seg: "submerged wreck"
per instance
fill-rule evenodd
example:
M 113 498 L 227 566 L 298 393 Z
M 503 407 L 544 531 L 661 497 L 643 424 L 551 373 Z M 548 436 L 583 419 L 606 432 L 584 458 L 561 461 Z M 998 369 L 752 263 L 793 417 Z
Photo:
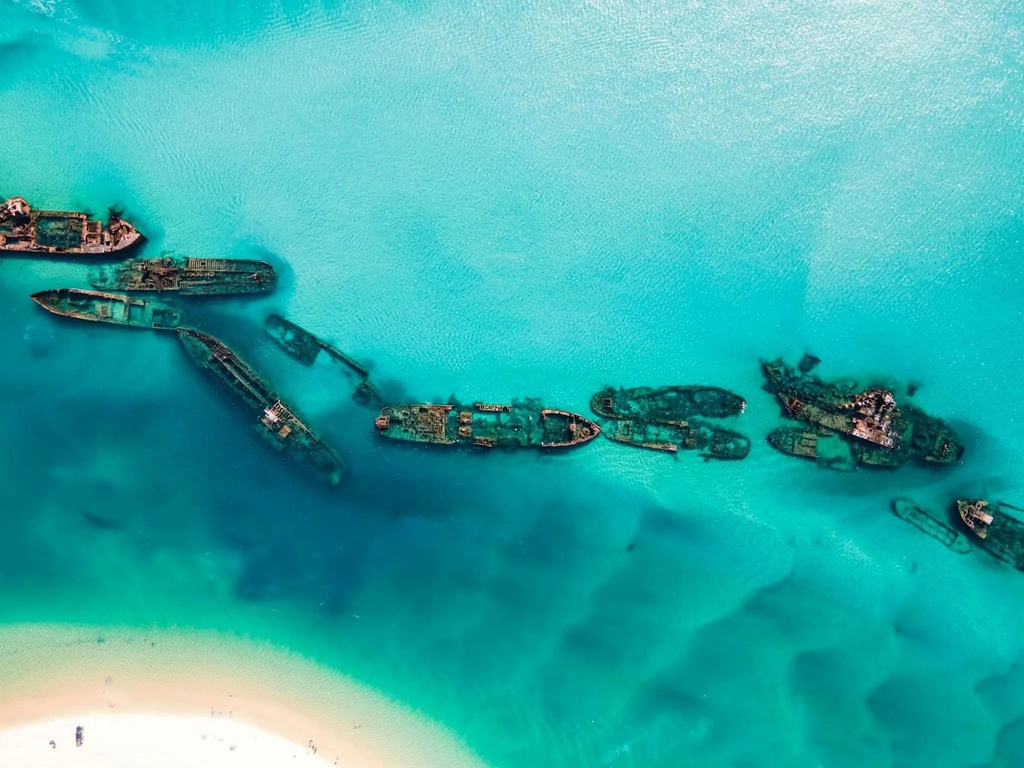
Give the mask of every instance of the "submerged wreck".
M 75 289 L 51 289 L 32 294 L 31 298 L 42 307 L 56 314 L 76 319 L 101 322 L 131 327 L 156 329 L 160 330 L 177 328 L 183 319 L 179 310 L 163 302 L 121 295 Z
M 310 465 L 333 485 L 338 485 L 345 472 L 344 462 L 309 429 L 307 425 L 295 414 L 254 370 L 217 339 L 194 329 L 178 328 L 179 339 L 194 362 L 220 379 L 260 416 L 254 427 L 259 434 L 278 450 Z
M 383 406 L 383 399 L 377 389 L 369 380 L 369 371 L 355 360 L 332 345 L 277 314 L 271 314 L 265 319 L 264 327 L 268 335 L 291 357 L 306 366 L 312 365 L 320 353 L 324 353 L 346 370 L 347 374 L 356 380 L 356 386 L 352 396 L 353 400 L 361 405 L 372 406 Z
M 799 372 L 781 360 L 761 363 L 766 379 L 765 389 L 779 398 L 786 417 L 809 424 L 820 436 L 839 435 L 848 441 L 857 464 L 881 467 L 896 467 L 910 460 L 928 463 L 949 464 L 960 458 L 963 448 L 952 429 L 943 420 L 930 416 L 912 405 L 898 405 L 893 391 L 879 386 L 861 388 L 853 381 L 827 382 L 812 374 Z M 806 452 L 796 452 L 782 436 L 771 443 L 780 451 L 815 458 Z
M 651 424 L 678 426 L 693 417 L 722 418 L 735 415 L 744 411 L 746 404 L 742 397 L 721 388 L 697 386 L 668 386 L 657 388 L 646 387 L 624 388 L 606 387 L 591 398 L 591 408 L 596 415 L 612 419 L 635 419 Z
M 1022 511 L 1008 504 L 977 499 L 957 500 L 957 509 L 960 517 L 979 539 L 978 545 L 997 558 L 1011 563 L 1019 570 L 1024 571 L 1024 522 L 1008 514 L 1005 509 L 1013 509 L 1018 512 Z
M 652 424 L 641 420 L 618 419 L 607 422 L 604 426 L 604 435 L 612 441 L 637 447 L 674 453 L 680 450 L 693 450 L 706 459 L 740 460 L 746 457 L 750 449 L 750 440 L 740 433 L 698 421 L 683 422 L 675 425 Z
M 830 469 L 848 471 L 856 468 L 857 460 L 849 443 L 833 432 L 826 431 L 822 432 L 801 428 L 781 428 L 773 431 L 767 437 L 769 444 L 777 450 L 787 454 L 814 460 L 819 466 Z
M 0 204 L 0 251 L 60 256 L 73 255 L 100 255 L 124 250 L 141 241 L 143 237 L 134 226 L 123 219 L 111 208 L 108 224 L 90 218 L 86 213 L 66 211 L 33 210 L 22 197 L 13 197 Z
M 420 404 L 386 406 L 374 422 L 378 433 L 391 439 L 439 445 L 465 444 L 485 448 L 533 448 L 546 449 L 572 447 L 590 441 L 602 431 L 596 423 L 580 415 L 562 410 L 545 408 L 538 399 L 529 398 L 522 401 L 514 400 L 506 404 L 475 403 L 468 407 L 455 402 L 443 405 Z
M 964 534 L 956 530 L 932 516 L 927 510 L 915 504 L 910 499 L 903 498 L 892 501 L 893 512 L 902 519 L 917 527 L 927 534 L 938 540 L 951 550 L 957 553 L 964 554 L 971 552 L 973 547 L 969 538 Z
M 165 257 L 152 259 L 132 259 L 116 265 L 101 265 L 90 270 L 88 281 L 93 287 L 103 290 L 120 290 L 132 292 L 176 292 L 182 295 L 231 295 L 271 292 L 277 282 L 277 274 L 271 265 L 261 261 L 249 260 L 193 258 L 174 259 Z

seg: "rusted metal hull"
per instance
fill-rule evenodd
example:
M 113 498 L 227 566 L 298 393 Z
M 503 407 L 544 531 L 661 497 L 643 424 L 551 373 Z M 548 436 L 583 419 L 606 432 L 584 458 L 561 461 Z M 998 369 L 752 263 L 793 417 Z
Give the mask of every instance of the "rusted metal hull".
M 259 375 L 224 344 L 213 337 L 191 328 L 178 328 L 178 335 L 184 347 L 196 364 L 210 372 L 223 382 L 251 408 L 259 414 L 254 429 L 275 448 L 313 467 L 318 474 L 334 485 L 339 483 L 345 472 L 344 462 L 332 450 L 315 435 L 293 410 L 283 404 L 281 399 Z
M 681 424 L 671 425 L 650 424 L 641 420 L 619 419 L 605 422 L 602 433 L 610 440 L 635 447 L 674 453 L 680 450 L 693 450 L 706 459 L 737 460 L 745 458 L 749 454 L 750 442 L 747 437 L 737 432 L 719 427 L 705 422 L 692 420 Z
M 379 434 L 391 439 L 439 445 L 465 444 L 483 448 L 528 448 L 549 449 L 573 447 L 589 441 L 601 433 L 601 428 L 594 422 L 576 413 L 543 407 L 538 399 L 526 399 L 499 406 L 494 404 L 478 403 L 473 406 L 463 406 L 457 403 L 441 405 L 419 404 L 387 406 L 374 421 Z
M 1012 508 L 1008 504 L 977 499 L 957 500 L 957 511 L 964 523 L 976 536 L 975 542 L 978 546 L 997 558 L 1013 564 L 1018 570 L 1024 571 L 1024 522 L 1009 514 L 1005 511 Z
M 76 319 L 114 324 L 129 327 L 171 330 L 178 327 L 183 319 L 179 310 L 162 302 L 121 295 L 75 289 L 51 289 L 34 294 L 30 297 L 38 304 L 49 311 L 59 315 Z
M 106 225 L 82 212 L 33 210 L 23 198 L 15 197 L 0 203 L 0 251 L 14 254 L 23 253 L 57 257 L 78 256 L 88 257 L 123 251 L 141 242 L 143 237 L 134 226 L 112 212 Z
M 89 273 L 90 284 L 101 290 L 122 290 L 130 292 L 174 292 L 182 295 L 197 296 L 232 295 L 263 293 L 272 291 L 277 282 L 277 274 L 271 265 L 264 262 L 251 260 L 191 258 L 175 259 L 165 257 L 154 259 L 134 259 L 115 265 L 103 265 L 95 267 Z
M 770 433 L 767 438 L 770 446 L 783 453 L 812 460 L 822 467 L 835 470 L 848 471 L 855 469 L 856 459 L 848 442 L 834 433 L 822 434 L 815 431 L 798 428 L 781 428 Z
M 944 464 L 953 463 L 961 457 L 963 448 L 953 430 L 942 420 L 928 415 L 913 405 L 897 403 L 892 390 L 879 386 L 862 388 L 852 381 L 826 381 L 787 365 L 781 359 L 762 363 L 766 381 L 765 389 L 779 398 L 785 415 L 793 420 L 805 422 L 816 429 L 839 433 L 850 442 L 857 462 L 867 466 L 896 467 L 910 460 Z

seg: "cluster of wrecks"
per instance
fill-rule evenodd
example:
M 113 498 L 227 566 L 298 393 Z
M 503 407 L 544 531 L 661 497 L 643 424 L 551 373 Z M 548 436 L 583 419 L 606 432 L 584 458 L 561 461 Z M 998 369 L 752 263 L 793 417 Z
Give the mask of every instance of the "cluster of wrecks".
M 539 399 L 462 403 L 453 397 L 446 403 L 385 404 L 367 369 L 337 348 L 278 314 L 269 314 L 263 323 L 267 335 L 297 362 L 310 367 L 321 355 L 338 364 L 352 382 L 352 399 L 360 405 L 381 410 L 375 420 L 376 433 L 394 441 L 485 449 L 565 449 L 588 443 L 600 435 L 619 444 L 663 452 L 691 451 L 707 460 L 740 460 L 750 452 L 750 439 L 733 427 L 747 405 L 742 396 L 717 387 L 687 385 L 625 388 L 606 387 L 592 396 L 589 406 L 599 421 L 568 410 L 546 407 Z M 42 291 L 31 296 L 41 307 L 62 316 L 129 327 L 174 331 L 192 361 L 218 379 L 253 411 L 255 430 L 276 448 L 308 465 L 333 485 L 345 475 L 345 463 L 278 394 L 259 373 L 220 340 L 189 325 L 174 296 L 201 297 L 270 293 L 278 283 L 271 264 L 252 260 L 161 257 L 94 265 L 87 276 L 93 290 L 65 288 Z M 810 460 L 823 469 L 847 471 L 864 468 L 895 468 L 909 462 L 948 466 L 961 458 L 964 449 L 952 428 L 883 384 L 860 385 L 848 380 L 825 381 L 813 373 L 820 360 L 807 354 L 795 367 L 778 360 L 761 363 L 767 391 L 778 398 L 783 416 L 794 424 L 776 429 L 766 437 L 770 446 L 783 453 Z M 33 211 L 23 198 L 11 198 L 0 208 L 0 252 L 100 258 L 142 243 L 143 235 L 113 210 L 106 225 L 81 212 Z M 895 513 L 959 553 L 972 551 L 972 541 L 1024 571 L 1024 525 L 1005 511 L 1010 505 L 974 500 L 956 502 L 965 532 L 956 529 L 905 498 L 893 503 Z

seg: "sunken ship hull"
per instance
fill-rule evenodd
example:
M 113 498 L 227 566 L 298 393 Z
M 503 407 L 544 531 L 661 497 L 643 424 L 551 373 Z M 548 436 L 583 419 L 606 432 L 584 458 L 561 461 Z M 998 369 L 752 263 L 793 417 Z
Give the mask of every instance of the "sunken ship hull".
M 745 401 L 741 396 L 720 388 L 696 386 L 668 386 L 657 388 L 646 387 L 626 388 L 605 388 L 591 398 L 591 408 L 596 415 L 611 419 L 637 419 L 650 424 L 679 425 L 693 417 L 722 418 L 739 414 L 745 409 Z
M 1018 570 L 1024 571 L 1024 522 L 1007 513 L 1006 509 L 1013 509 L 1019 513 L 1024 512 L 1007 504 L 977 499 L 957 500 L 957 512 L 964 523 L 975 535 L 977 545 L 997 558 L 1013 564 Z
M 902 498 L 893 501 L 893 511 L 897 516 L 915 526 L 927 534 L 938 540 L 951 550 L 957 553 L 964 554 L 971 552 L 973 548 L 971 541 L 966 535 L 956 530 L 932 516 L 927 510 L 915 504 L 909 499 Z
M 271 314 L 265 319 L 264 326 L 265 330 L 272 340 L 276 343 L 291 357 L 302 364 L 308 366 L 312 365 L 322 352 L 345 369 L 348 375 L 355 380 L 356 385 L 351 398 L 360 405 L 378 407 L 383 405 L 383 399 L 377 389 L 369 379 L 369 371 L 355 360 L 327 342 L 277 314 Z
M 253 428 L 276 449 L 310 465 L 316 472 L 335 486 L 345 474 L 344 462 L 316 436 L 294 411 L 287 407 L 256 372 L 221 342 L 213 337 L 193 329 L 179 327 L 178 334 L 184 347 L 194 362 L 217 377 L 259 415 Z
M 781 360 L 761 363 L 766 380 L 765 389 L 778 397 L 788 418 L 806 423 L 819 432 L 826 431 L 839 434 L 850 443 L 858 463 L 868 466 L 895 467 L 912 460 L 927 463 L 949 464 L 961 458 L 963 448 L 953 430 L 940 419 L 930 416 L 912 405 L 898 405 L 893 391 L 880 386 L 873 386 L 862 389 L 853 381 L 828 382 L 787 365 Z
M 780 428 L 770 433 L 767 438 L 770 446 L 783 453 L 812 460 L 824 468 L 842 471 L 850 471 L 856 468 L 857 461 L 850 445 L 834 433 L 822 433 L 812 430 L 797 428 Z
M 112 212 L 106 225 L 82 212 L 33 210 L 23 198 L 13 197 L 0 204 L 0 252 L 38 254 L 58 257 L 73 256 L 94 256 L 123 251 L 141 242 L 144 238 L 135 227 Z
M 548 449 L 572 447 L 589 441 L 601 433 L 601 428 L 589 419 L 571 412 L 545 408 L 535 398 L 504 404 L 476 403 L 469 407 L 454 403 L 442 405 L 421 404 L 386 406 L 374 422 L 378 433 L 391 439 L 439 445 L 462 444 L 485 448 L 527 448 Z
M 114 324 L 129 327 L 170 330 L 178 327 L 182 320 L 181 313 L 175 308 L 162 302 L 121 295 L 75 289 L 53 289 L 39 292 L 30 296 L 35 302 L 52 313 L 76 319 Z
M 640 448 L 676 453 L 680 450 L 693 450 L 706 459 L 740 460 L 749 454 L 750 440 L 740 433 L 697 421 L 684 422 L 678 425 L 661 425 L 633 419 L 618 419 L 607 422 L 603 427 L 605 437 L 615 442 Z
M 121 290 L 131 292 L 175 292 L 182 295 L 233 295 L 271 292 L 277 283 L 277 274 L 271 265 L 261 261 L 247 260 L 195 258 L 174 259 L 165 257 L 153 259 L 134 259 L 115 265 L 100 265 L 89 271 L 89 282 L 93 287 L 103 290 Z

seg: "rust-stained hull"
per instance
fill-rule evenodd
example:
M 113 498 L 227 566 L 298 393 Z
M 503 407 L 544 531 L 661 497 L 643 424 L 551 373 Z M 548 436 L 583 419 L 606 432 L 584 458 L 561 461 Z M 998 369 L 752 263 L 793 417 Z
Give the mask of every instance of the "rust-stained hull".
M 183 319 L 179 310 L 162 302 L 121 295 L 75 289 L 51 289 L 34 294 L 30 297 L 38 304 L 49 311 L 62 316 L 89 321 L 101 322 L 130 327 L 170 330 L 178 327 Z
M 974 543 L 997 558 L 1013 564 L 1018 570 L 1024 571 L 1024 522 L 1008 514 L 1006 510 L 1013 508 L 1008 504 L 977 499 L 957 500 L 957 510 L 961 519 L 977 538 Z
M 277 283 L 277 274 L 271 265 L 261 261 L 247 260 L 194 258 L 174 259 L 165 257 L 152 259 L 134 259 L 118 264 L 93 267 L 89 274 L 90 285 L 102 290 L 121 290 L 131 292 L 174 292 L 182 295 L 199 296 L 251 294 L 271 292 Z
M 34 254 L 58 257 L 77 256 L 96 256 L 123 251 L 141 242 L 143 237 L 134 226 L 112 212 L 106 225 L 82 212 L 33 210 L 23 198 L 13 197 L 0 204 L 0 252 Z
M 536 398 L 504 404 L 475 403 L 472 407 L 453 403 L 441 405 L 419 404 L 387 406 L 374 422 L 379 434 L 391 439 L 438 445 L 462 444 L 485 448 L 527 448 L 550 449 L 573 447 L 590 441 L 602 431 L 597 424 L 579 414 L 557 409 L 544 408 Z
M 750 442 L 747 437 L 735 431 L 721 428 L 705 422 L 693 420 L 676 425 L 659 425 L 631 419 L 618 419 L 606 422 L 603 428 L 605 437 L 615 442 L 640 448 L 675 453 L 681 450 L 693 450 L 706 459 L 735 460 L 743 459 L 749 454 Z
M 194 329 L 179 328 L 178 333 L 183 346 L 196 364 L 210 372 L 222 381 L 259 415 L 254 429 L 275 448 L 313 467 L 315 471 L 333 485 L 338 485 L 345 472 L 344 462 L 326 444 L 322 442 L 294 412 L 282 403 L 281 399 L 257 373 L 224 344 L 215 338 Z

